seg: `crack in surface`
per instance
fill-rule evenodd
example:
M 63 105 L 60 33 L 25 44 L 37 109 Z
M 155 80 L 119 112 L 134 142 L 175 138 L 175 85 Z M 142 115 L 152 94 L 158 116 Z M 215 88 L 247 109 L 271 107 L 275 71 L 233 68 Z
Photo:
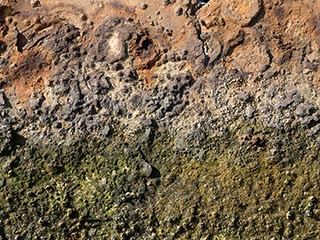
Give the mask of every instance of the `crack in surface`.
M 202 36 L 202 31 L 200 21 L 196 16 L 197 23 L 196 21 L 195 27 L 197 32 L 197 36 L 200 41 L 201 41 L 202 45 L 202 51 L 205 57 L 204 61 L 204 65 L 207 65 L 210 59 L 210 57 L 208 55 L 208 46 L 206 41 Z
M 204 61 L 204 65 L 206 66 L 210 60 L 210 58 L 208 55 L 208 46 L 206 41 L 202 36 L 201 20 L 199 19 L 197 15 L 201 8 L 206 5 L 209 1 L 210 0 L 203 0 L 196 3 L 196 4 L 191 7 L 193 7 L 191 10 L 191 16 L 193 16 L 194 17 L 196 21 L 194 26 L 195 26 L 197 32 L 197 36 L 200 41 L 201 41 L 202 45 L 202 51 L 205 57 Z

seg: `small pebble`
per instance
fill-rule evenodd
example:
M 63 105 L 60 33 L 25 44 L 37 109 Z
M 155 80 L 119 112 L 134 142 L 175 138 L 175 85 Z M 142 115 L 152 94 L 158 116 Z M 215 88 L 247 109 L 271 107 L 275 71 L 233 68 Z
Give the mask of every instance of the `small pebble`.
M 308 217 L 312 217 L 312 211 L 308 210 L 305 212 L 306 217 L 307 216 Z
M 38 0 L 31 0 L 30 2 L 33 8 L 41 7 L 41 2 Z
M 246 114 L 245 112 L 247 118 L 249 119 L 253 118 L 255 112 L 255 108 L 251 107 L 253 106 L 248 106 L 246 110 Z
M 13 18 L 10 16 L 5 19 L 7 23 L 11 24 L 13 22 Z
M 81 17 L 82 22 L 83 21 L 86 21 L 88 19 L 86 15 L 84 13 Z
M 141 3 L 140 7 L 142 10 L 146 10 L 148 8 L 148 4 L 144 3 Z
M 142 175 L 146 177 L 150 177 L 152 173 L 152 166 L 148 163 L 145 161 L 144 160 L 141 164 L 141 168 L 140 171 Z
M 109 136 L 109 135 L 111 131 L 110 127 L 108 126 L 106 126 L 102 131 L 102 135 L 105 136 Z

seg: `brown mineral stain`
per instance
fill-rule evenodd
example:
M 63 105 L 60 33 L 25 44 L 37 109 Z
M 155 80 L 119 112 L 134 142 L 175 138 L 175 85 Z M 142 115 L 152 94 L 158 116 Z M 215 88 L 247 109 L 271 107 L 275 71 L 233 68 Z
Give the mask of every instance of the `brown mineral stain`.
M 39 47 L 35 47 L 35 48 L 18 53 L 14 55 L 11 55 L 12 64 L 12 68 L 5 74 L 10 81 L 5 88 L 5 92 L 14 92 L 19 102 L 23 107 L 28 108 L 28 103 L 30 96 L 34 91 L 38 91 L 44 88 L 44 82 L 46 78 L 50 75 L 51 71 L 51 56 L 50 52 Z

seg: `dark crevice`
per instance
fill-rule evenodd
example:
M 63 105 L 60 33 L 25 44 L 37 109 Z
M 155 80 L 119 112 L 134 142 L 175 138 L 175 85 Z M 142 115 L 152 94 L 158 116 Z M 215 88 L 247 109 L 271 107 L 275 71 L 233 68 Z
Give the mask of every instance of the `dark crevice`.
M 23 52 L 24 48 L 24 47 L 28 42 L 27 38 L 17 29 L 16 28 L 17 34 L 17 38 L 16 45 L 19 52 Z
M 205 39 L 202 37 L 201 20 L 199 19 L 198 18 L 197 14 L 199 10 L 209 2 L 209 0 L 203 0 L 193 4 L 189 3 L 188 7 L 188 11 L 186 13 L 188 18 L 189 16 L 194 17 L 195 21 L 196 19 L 194 26 L 196 30 L 198 39 L 201 41 L 202 45 L 202 51 L 205 57 L 204 58 L 203 63 L 206 67 L 207 66 L 210 60 L 210 58 L 208 55 L 208 46 Z
M 4 53 L 7 49 L 7 46 L 5 42 L 1 41 L 0 42 L 0 54 Z
M 197 12 L 209 2 L 209 0 L 203 0 L 198 2 L 193 6 L 193 10 L 191 11 L 193 11 L 192 15 L 197 15 Z
M 19 147 L 23 146 L 27 143 L 26 142 L 27 139 L 21 135 L 16 131 L 13 131 L 12 136 L 13 140 L 12 138 L 12 151 L 16 151 Z
M 266 70 L 269 68 L 270 68 L 270 63 L 274 62 L 273 61 L 273 57 L 274 58 L 270 50 L 268 49 L 266 52 L 270 60 Z
M 195 26 L 196 28 L 198 38 L 201 42 L 202 44 L 202 51 L 205 57 L 204 60 L 204 65 L 206 66 L 208 63 L 210 59 L 210 57 L 208 55 L 208 48 L 207 43 L 204 38 L 203 40 L 201 27 L 200 22 L 196 17 L 197 21 Z
M 263 0 L 261 3 L 261 7 L 259 11 L 251 20 L 246 26 L 247 27 L 252 27 L 263 19 L 265 15 L 265 10 Z
M 160 178 L 161 176 L 161 174 L 159 170 L 153 166 L 151 164 L 152 170 L 150 177 L 151 179 Z
M 5 231 L 3 227 L 0 228 L 0 233 L 1 239 L 5 240 L 9 240 L 8 239 L 6 236 Z
M 308 128 L 312 128 L 319 124 L 320 122 L 319 120 L 311 120 L 308 124 Z
M 0 97 L 2 101 L 3 106 L 6 108 L 11 108 L 12 110 L 12 106 L 7 96 L 2 92 L 0 92 Z
M 148 47 L 152 45 L 152 41 L 150 39 L 146 39 L 142 42 L 141 49 L 143 50 L 147 50 L 150 48 Z

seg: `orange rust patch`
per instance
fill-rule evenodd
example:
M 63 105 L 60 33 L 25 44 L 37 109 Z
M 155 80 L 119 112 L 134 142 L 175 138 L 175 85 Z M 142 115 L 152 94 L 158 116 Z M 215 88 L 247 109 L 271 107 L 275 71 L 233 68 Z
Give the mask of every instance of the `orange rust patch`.
M 139 75 L 143 76 L 145 78 L 146 84 L 150 86 L 152 83 L 152 74 L 154 73 L 155 69 L 154 69 L 157 61 L 159 61 L 161 55 L 156 43 L 154 43 L 154 42 L 146 32 L 142 32 L 137 38 L 134 43 L 130 47 L 134 57 L 134 64 L 136 67 L 138 71 Z
M 24 51 L 23 53 L 18 53 L 14 55 L 11 55 L 12 68 L 7 71 L 4 75 L 10 81 L 10 85 L 5 86 L 4 90 L 8 93 L 9 92 L 13 92 L 16 96 L 18 101 L 17 104 L 21 105 L 26 108 L 28 108 L 30 95 L 36 91 L 41 91 L 44 87 L 44 80 L 48 77 L 51 72 L 51 55 L 48 51 L 41 48 L 42 47 L 37 47 L 32 49 Z
M 152 69 L 148 69 L 140 70 L 137 71 L 139 76 L 143 76 L 145 81 L 145 83 L 147 86 L 151 86 L 152 84 L 152 76 L 155 71 L 155 70 L 153 67 Z
M 146 84 L 150 86 L 151 84 L 152 86 L 152 76 L 155 71 L 155 64 L 158 59 L 153 58 L 152 61 L 144 61 L 138 58 L 135 58 L 135 66 L 137 67 L 137 71 L 139 75 L 143 76 L 145 79 Z

